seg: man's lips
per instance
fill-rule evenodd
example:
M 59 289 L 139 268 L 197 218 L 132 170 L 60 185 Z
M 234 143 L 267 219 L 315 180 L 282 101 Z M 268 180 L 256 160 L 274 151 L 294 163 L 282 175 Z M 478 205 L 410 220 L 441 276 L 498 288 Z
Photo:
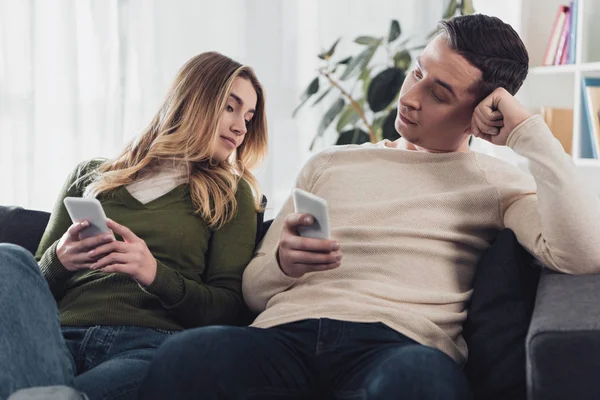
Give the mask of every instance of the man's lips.
M 414 125 L 417 123 L 411 120 L 406 117 L 400 112 L 401 113 L 398 113 L 399 116 L 403 123 L 404 122 L 406 124 L 410 124 Z

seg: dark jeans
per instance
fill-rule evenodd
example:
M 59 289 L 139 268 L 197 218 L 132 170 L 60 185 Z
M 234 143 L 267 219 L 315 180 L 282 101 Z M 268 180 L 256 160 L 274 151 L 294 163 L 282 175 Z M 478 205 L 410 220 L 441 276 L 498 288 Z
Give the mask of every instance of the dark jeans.
M 380 323 L 356 323 L 325 319 L 310 319 L 267 329 L 248 327 L 205 327 L 179 333 L 168 339 L 158 351 L 140 388 L 140 399 L 302 399 L 326 398 L 331 399 L 470 399 L 470 393 L 466 379 L 458 364 L 439 350 L 422 345 Z

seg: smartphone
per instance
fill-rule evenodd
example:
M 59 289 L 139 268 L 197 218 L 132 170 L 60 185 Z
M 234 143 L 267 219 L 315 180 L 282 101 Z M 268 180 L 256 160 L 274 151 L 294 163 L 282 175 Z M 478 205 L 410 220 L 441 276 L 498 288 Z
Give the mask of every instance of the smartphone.
M 297 188 L 293 192 L 293 197 L 295 212 L 312 215 L 314 219 L 314 224 L 310 226 L 302 226 L 298 228 L 298 232 L 301 236 L 320 239 L 330 239 L 330 233 L 328 209 L 328 205 L 325 200 L 313 194 Z
M 90 225 L 82 230 L 79 235 L 80 240 L 90 237 L 111 232 L 106 223 L 106 216 L 100 202 L 94 198 L 88 198 L 66 197 L 63 201 L 71 219 L 75 223 L 84 221 L 88 221 Z

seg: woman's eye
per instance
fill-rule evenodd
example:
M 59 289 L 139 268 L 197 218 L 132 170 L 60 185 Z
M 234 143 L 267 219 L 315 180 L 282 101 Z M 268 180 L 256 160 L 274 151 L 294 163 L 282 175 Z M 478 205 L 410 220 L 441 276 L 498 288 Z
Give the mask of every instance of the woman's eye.
M 246 127 L 248 127 L 250 125 L 251 121 L 250 120 L 246 120 L 245 123 Z
M 227 111 L 232 112 L 234 111 L 232 106 L 228 105 L 227 106 Z

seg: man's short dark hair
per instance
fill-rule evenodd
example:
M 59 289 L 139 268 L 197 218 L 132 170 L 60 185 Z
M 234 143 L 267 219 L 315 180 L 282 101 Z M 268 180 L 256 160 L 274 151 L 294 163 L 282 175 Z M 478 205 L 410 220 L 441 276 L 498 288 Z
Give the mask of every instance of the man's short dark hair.
M 449 46 L 482 72 L 482 78 L 473 88 L 478 100 L 482 100 L 497 88 L 503 87 L 514 96 L 527 76 L 529 59 L 528 53 L 520 37 L 512 27 L 498 18 L 480 14 L 458 16 L 446 21 L 441 21 L 438 27 L 441 34 L 447 39 Z

